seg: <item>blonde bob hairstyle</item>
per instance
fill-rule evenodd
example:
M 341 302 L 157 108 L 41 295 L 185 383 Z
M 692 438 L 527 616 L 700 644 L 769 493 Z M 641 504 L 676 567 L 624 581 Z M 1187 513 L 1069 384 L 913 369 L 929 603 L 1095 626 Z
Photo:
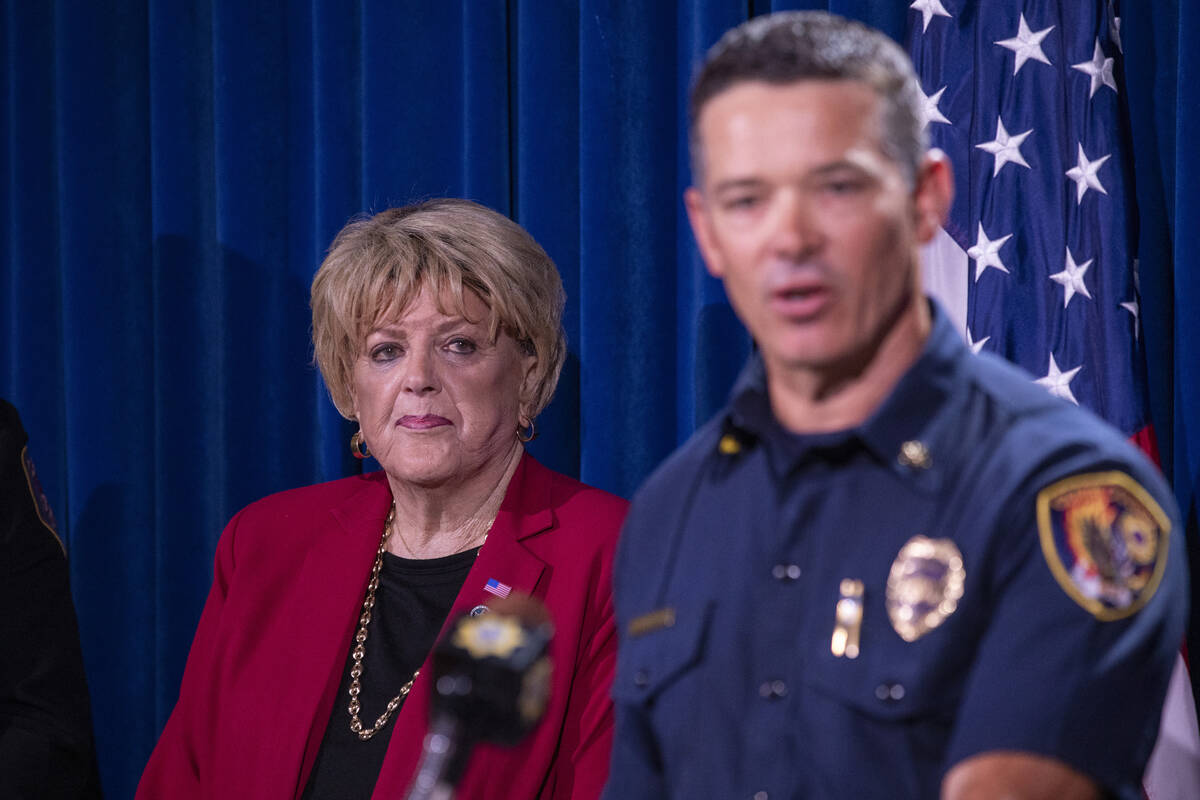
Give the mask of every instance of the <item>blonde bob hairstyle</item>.
M 455 311 L 466 318 L 464 291 L 473 292 L 487 306 L 489 333 L 493 341 L 502 333 L 513 336 L 525 354 L 536 356 L 532 389 L 522 400 L 522 426 L 538 414 L 551 399 L 566 355 L 566 341 L 561 321 L 565 298 L 560 277 L 552 260 L 525 230 L 504 216 L 471 201 L 447 198 L 435 199 L 352 220 L 338 233 L 314 278 L 311 290 L 314 356 L 337 409 L 347 419 L 355 419 L 351 373 L 372 328 L 403 312 L 424 287 L 429 289 L 440 304 L 452 299 Z

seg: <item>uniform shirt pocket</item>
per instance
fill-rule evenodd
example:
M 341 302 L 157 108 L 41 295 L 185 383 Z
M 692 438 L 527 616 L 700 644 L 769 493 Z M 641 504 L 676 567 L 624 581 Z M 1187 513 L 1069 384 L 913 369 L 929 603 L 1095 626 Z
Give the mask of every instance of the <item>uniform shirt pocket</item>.
M 889 797 L 936 797 L 939 791 L 945 749 L 954 728 L 957 703 L 961 696 L 963 673 L 952 666 L 954 657 L 941 648 L 920 646 L 934 642 L 904 643 L 897 635 L 893 641 L 865 639 L 858 659 L 832 657 L 827 648 L 804 669 L 801 736 L 807 743 L 811 771 L 809 788 L 814 796 L 843 797 L 879 797 L 878 775 L 889 775 Z M 862 764 L 871 764 L 869 771 L 857 767 Z
M 711 603 L 678 609 L 670 605 L 633 618 L 622 633 L 619 649 L 617 673 L 612 692 L 614 701 L 633 705 L 653 703 L 664 690 L 685 678 L 692 667 L 700 661 L 711 616 Z
M 969 656 L 973 642 L 960 640 L 961 646 L 956 648 L 950 631 L 935 631 L 917 642 L 905 642 L 890 630 L 877 628 L 870 636 L 864 636 L 862 654 L 856 659 L 832 656 L 827 647 L 812 660 L 805 672 L 805 681 L 812 690 L 861 715 L 881 721 L 904 721 L 922 718 L 947 722 L 952 720 L 969 664 Z

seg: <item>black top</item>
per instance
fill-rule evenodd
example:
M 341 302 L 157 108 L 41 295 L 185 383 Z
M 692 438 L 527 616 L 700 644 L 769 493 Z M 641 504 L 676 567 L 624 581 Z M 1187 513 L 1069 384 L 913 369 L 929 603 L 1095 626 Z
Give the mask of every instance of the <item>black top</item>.
M 405 559 L 385 552 L 375 604 L 365 645 L 359 715 L 365 728 L 371 727 L 392 698 L 422 664 L 429 653 L 478 552 L 477 548 L 446 557 L 426 560 Z M 350 670 L 353 664 L 349 651 L 331 715 L 303 797 L 307 800 L 349 800 L 370 798 L 384 759 L 399 707 L 383 728 L 365 742 L 350 730 L 349 701 Z

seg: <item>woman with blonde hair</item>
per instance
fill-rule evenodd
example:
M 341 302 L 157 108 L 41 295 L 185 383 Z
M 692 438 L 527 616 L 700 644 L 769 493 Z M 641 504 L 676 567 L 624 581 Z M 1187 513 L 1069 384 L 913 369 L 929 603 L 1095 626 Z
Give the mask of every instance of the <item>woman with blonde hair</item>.
M 138 798 L 357 798 L 401 796 L 413 777 L 429 718 L 429 653 L 447 618 L 483 610 L 498 595 L 528 593 L 544 602 L 554 623 L 553 676 L 545 718 L 517 747 L 478 746 L 457 789 L 459 798 L 585 798 L 598 796 L 606 778 L 613 725 L 609 691 L 616 652 L 609 582 L 613 549 L 626 502 L 543 467 L 524 451 L 538 414 L 550 400 L 565 356 L 562 283 L 551 260 L 524 230 L 504 217 L 469 201 L 442 199 L 390 210 L 352 222 L 339 233 L 312 283 L 313 337 L 317 362 L 339 412 L 359 424 L 350 444 L 357 456 L 374 455 L 382 471 L 279 493 L 248 506 L 231 520 L 217 547 L 214 581 L 187 662 L 179 698 L 142 778 Z

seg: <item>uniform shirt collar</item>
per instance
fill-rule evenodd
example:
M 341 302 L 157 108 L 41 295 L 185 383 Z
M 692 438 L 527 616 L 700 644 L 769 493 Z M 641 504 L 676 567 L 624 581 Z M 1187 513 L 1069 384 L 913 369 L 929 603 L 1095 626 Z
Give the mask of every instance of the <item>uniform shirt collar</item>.
M 793 434 L 780 425 L 770 407 L 764 362 L 758 352 L 753 353 L 733 386 L 725 426 L 741 436 L 765 443 L 771 463 L 782 475 L 810 457 L 828 457 L 847 448 L 865 448 L 881 464 L 932 489 L 938 481 L 937 442 L 933 441 L 931 424 L 951 395 L 955 368 L 965 346 L 949 319 L 936 302 L 930 301 L 932 321 L 931 332 L 918 358 L 901 378 L 881 405 L 859 426 L 846 430 L 817 434 Z M 928 464 L 920 467 L 900 457 L 906 442 L 921 442 L 929 454 Z

